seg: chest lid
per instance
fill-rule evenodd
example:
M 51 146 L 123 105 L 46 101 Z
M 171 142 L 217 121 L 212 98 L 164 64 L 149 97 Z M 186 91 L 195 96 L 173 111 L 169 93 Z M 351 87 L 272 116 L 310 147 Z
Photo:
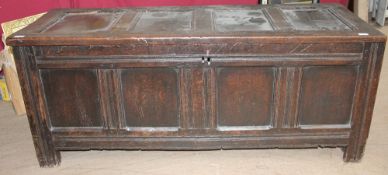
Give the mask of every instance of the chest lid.
M 361 41 L 385 41 L 385 36 L 341 6 L 332 4 L 318 4 L 314 5 L 284 5 L 262 6 L 208 6 L 186 7 L 161 7 L 114 9 L 59 9 L 50 11 L 37 21 L 8 38 L 7 45 L 87 45 L 110 44 L 158 44 L 207 43 L 217 41 L 232 40 L 236 42 L 289 42 L 307 42 L 312 41 L 316 42 Z

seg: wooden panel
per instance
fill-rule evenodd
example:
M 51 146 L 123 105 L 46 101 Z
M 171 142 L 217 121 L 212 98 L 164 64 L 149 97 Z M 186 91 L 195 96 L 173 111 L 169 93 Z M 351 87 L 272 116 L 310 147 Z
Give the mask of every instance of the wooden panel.
M 100 112 L 97 79 L 96 70 L 58 70 L 42 69 L 40 72 L 46 98 L 48 111 L 52 127 L 87 127 L 102 126 L 102 118 Z
M 91 12 L 77 13 L 67 13 L 61 18 L 46 29 L 43 33 L 58 34 L 73 34 L 75 30 L 78 33 L 86 33 L 102 31 L 108 30 L 117 20 L 121 15 L 120 11 L 113 13 L 109 13 L 98 11 L 89 11 Z
M 219 32 L 230 32 L 253 31 L 273 31 L 273 29 L 267 18 L 265 16 L 262 10 L 232 10 L 234 11 L 226 10 L 217 10 L 213 12 L 214 16 L 215 29 Z
M 171 68 L 131 68 L 127 69 L 122 69 L 121 75 L 123 102 L 127 127 L 171 127 L 178 126 L 179 115 L 178 100 L 178 75 L 175 69 Z
M 192 21 L 192 11 L 148 11 L 141 14 L 136 24 L 132 30 L 129 31 L 132 33 L 168 33 L 175 32 L 179 33 L 191 31 L 192 27 L 191 25 Z
M 266 126 L 270 125 L 272 112 L 275 69 L 268 67 L 240 67 L 226 68 L 217 68 L 217 98 L 218 126 Z
M 292 9 L 283 8 L 282 10 L 288 22 L 292 27 L 292 28 L 296 30 L 307 31 L 315 31 L 320 30 L 325 31 L 323 30 L 330 31 L 351 31 L 351 28 L 345 24 L 334 15 L 331 13 L 329 9 L 325 9 L 310 7 L 312 8 L 290 8 Z
M 357 66 L 334 66 L 326 67 L 323 66 L 319 67 L 308 67 L 304 68 L 301 86 L 301 95 L 299 113 L 299 125 L 334 125 L 349 124 L 351 117 L 351 111 L 357 76 L 358 68 Z

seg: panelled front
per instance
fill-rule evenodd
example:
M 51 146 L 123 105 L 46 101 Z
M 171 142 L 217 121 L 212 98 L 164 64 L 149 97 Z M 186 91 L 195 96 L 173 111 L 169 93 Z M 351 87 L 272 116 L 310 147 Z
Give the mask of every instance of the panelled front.
M 184 116 L 182 103 L 185 102 L 182 98 L 182 93 L 188 92 L 181 86 L 181 79 L 187 80 L 181 76 L 188 70 L 187 66 L 179 66 L 186 64 L 185 61 L 173 58 L 164 58 L 167 62 L 171 61 L 173 63 L 158 63 L 158 59 L 149 59 L 143 63 L 135 59 L 130 59 L 123 63 L 113 63 L 109 65 L 113 68 L 104 68 L 106 64 L 97 59 L 92 59 L 85 63 L 84 58 L 76 59 L 78 64 L 70 65 L 54 63 L 50 61 L 55 59 L 59 62 L 66 60 L 65 57 L 54 57 L 49 59 L 39 58 L 38 66 L 46 104 L 50 126 L 54 132 L 58 132 L 65 135 L 75 132 L 86 136 L 88 132 L 102 132 L 109 131 L 111 134 L 119 130 L 132 132 L 133 131 L 149 132 L 164 131 L 177 131 L 179 128 L 188 127 L 180 122 Z M 196 96 L 190 96 L 198 101 L 204 98 L 201 93 Z M 191 114 L 202 112 L 195 109 Z M 96 64 L 101 65 L 99 69 Z M 201 58 L 197 58 L 198 62 Z M 197 65 L 194 61 L 193 65 Z
M 365 64 L 362 53 L 363 42 L 361 48 L 349 53 L 339 50 L 335 53 L 322 53 L 316 54 L 308 52 L 311 44 L 295 44 L 293 51 L 302 50 L 288 55 L 283 54 L 236 56 L 207 55 L 203 57 L 173 56 L 169 57 L 165 55 L 151 56 L 119 55 L 95 56 L 58 55 L 46 56 L 44 50 L 37 50 L 36 63 L 40 73 L 52 133 L 58 147 L 64 150 L 75 148 L 99 148 L 100 140 L 105 140 L 101 143 L 126 141 L 108 148 L 127 149 L 199 149 L 258 148 L 276 145 L 287 147 L 290 143 L 283 140 L 295 140 L 302 145 L 345 145 L 350 136 L 356 107 L 360 92 L 358 87 L 362 79 L 359 75 Z M 162 140 L 163 145 L 142 143 L 153 139 Z M 73 142 L 74 138 L 86 140 L 94 145 Z M 241 142 L 228 144 L 230 138 L 239 138 Z M 214 139 L 209 145 L 202 145 L 201 140 Z M 185 139 L 184 144 L 176 139 Z M 72 105 L 63 106 L 64 102 Z M 76 99 L 72 104 L 70 99 Z M 320 137 L 311 137 L 312 134 Z
M 215 115 L 217 123 L 217 130 L 221 131 L 268 130 L 276 129 L 279 132 L 287 133 L 289 128 L 298 128 L 303 132 L 312 129 L 319 129 L 332 130 L 350 128 L 354 109 L 355 98 L 357 98 L 357 82 L 360 82 L 359 71 L 363 64 L 361 55 L 356 55 L 348 57 L 338 55 L 338 59 L 330 59 L 335 55 L 321 56 L 316 56 L 310 55 L 300 59 L 300 56 L 278 56 L 269 61 L 264 57 L 214 57 L 211 66 L 215 73 L 212 78 L 216 86 L 212 89 L 215 95 L 215 102 L 212 107 L 215 108 Z M 292 63 L 287 64 L 291 59 Z M 344 60 L 342 63 L 337 60 Z
M 302 60 L 295 60 L 292 65 L 283 64 L 294 57 L 279 56 L 268 63 L 267 58 L 258 56 L 243 58 L 227 58 L 215 57 L 211 58 L 211 65 L 200 63 L 201 58 L 195 58 L 193 63 L 181 58 L 180 63 L 163 63 L 150 59 L 143 63 L 130 64 L 139 60 L 130 60 L 126 63 L 119 62 L 110 64 L 111 68 L 95 68 L 96 63 L 82 62 L 75 68 L 54 64 L 42 59 L 38 62 L 41 68 L 40 73 L 46 99 L 46 104 L 50 122 L 52 127 L 65 128 L 70 126 L 70 130 L 100 127 L 104 130 L 118 130 L 149 132 L 167 131 L 178 135 L 184 134 L 186 130 L 194 130 L 213 129 L 216 135 L 226 131 L 251 130 L 268 130 L 272 128 L 300 128 L 304 129 L 317 128 L 350 128 L 354 99 L 356 95 L 356 85 L 360 63 L 360 57 L 343 57 L 344 62 L 329 61 L 323 66 L 321 60 L 331 58 L 315 57 L 306 58 L 307 62 Z M 168 58 L 167 62 L 174 60 L 180 60 L 176 58 Z M 249 60 L 244 63 L 239 60 Z

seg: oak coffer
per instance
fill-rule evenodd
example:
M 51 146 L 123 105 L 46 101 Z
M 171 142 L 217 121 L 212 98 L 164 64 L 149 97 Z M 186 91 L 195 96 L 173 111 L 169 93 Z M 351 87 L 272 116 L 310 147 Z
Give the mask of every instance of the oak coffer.
M 272 6 L 216 6 L 194 7 L 166 7 L 111 9 L 61 9 L 51 11 L 34 23 L 9 37 L 6 42 L 13 48 L 32 135 L 40 166 L 51 166 L 60 163 L 60 150 L 118 149 L 143 150 L 195 150 L 263 148 L 343 147 L 345 161 L 357 161 L 362 156 L 369 130 L 383 56 L 386 37 L 339 5 L 276 5 Z

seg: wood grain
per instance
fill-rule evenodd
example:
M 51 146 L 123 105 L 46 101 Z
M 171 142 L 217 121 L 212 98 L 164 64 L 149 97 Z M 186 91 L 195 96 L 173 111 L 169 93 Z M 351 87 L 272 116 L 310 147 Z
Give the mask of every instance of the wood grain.
M 385 36 L 340 6 L 331 4 L 311 5 L 243 6 L 175 7 L 132 8 L 122 9 L 62 9 L 49 12 L 39 20 L 8 38 L 6 42 L 14 47 L 15 57 L 33 140 L 40 166 L 52 166 L 60 164 L 60 150 L 120 149 L 141 150 L 188 150 L 269 148 L 344 147 L 344 161 L 357 161 L 361 159 L 368 135 L 386 40 Z

